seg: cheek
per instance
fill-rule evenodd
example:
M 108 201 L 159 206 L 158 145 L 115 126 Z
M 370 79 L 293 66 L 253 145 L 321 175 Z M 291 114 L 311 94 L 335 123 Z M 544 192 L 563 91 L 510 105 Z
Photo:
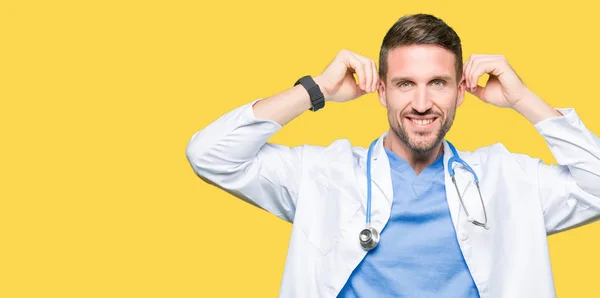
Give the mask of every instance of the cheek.
M 398 112 L 399 111 L 401 112 L 410 107 L 411 99 L 410 95 L 409 94 L 391 91 L 391 92 L 386 93 L 386 97 L 387 107 L 388 111 L 394 111 Z
M 394 118 L 390 120 L 392 120 L 395 122 L 401 121 L 401 118 L 406 114 L 410 113 L 411 110 L 410 105 L 401 105 L 395 104 L 397 105 L 388 106 L 388 114 L 390 118 Z
M 434 96 L 434 106 L 435 106 L 440 110 L 446 114 L 448 114 L 452 113 L 455 108 L 456 104 L 457 97 L 456 93 L 448 90 L 449 91 L 441 92 L 437 92 L 439 93 Z

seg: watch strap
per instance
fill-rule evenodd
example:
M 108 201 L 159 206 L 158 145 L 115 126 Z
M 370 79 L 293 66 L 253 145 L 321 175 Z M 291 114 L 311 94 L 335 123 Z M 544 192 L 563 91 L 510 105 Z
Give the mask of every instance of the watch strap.
M 323 94 L 320 89 L 320 87 L 316 83 L 311 76 L 307 75 L 299 79 L 293 86 L 300 84 L 305 88 L 309 95 L 312 106 L 311 111 L 315 112 L 324 107 L 325 103 L 325 99 Z

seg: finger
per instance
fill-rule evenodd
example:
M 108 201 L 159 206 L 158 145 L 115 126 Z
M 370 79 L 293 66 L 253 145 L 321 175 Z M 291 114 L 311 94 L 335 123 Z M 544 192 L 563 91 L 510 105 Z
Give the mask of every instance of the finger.
M 477 85 L 473 91 L 467 89 L 467 91 L 475 96 L 481 100 L 485 102 L 487 102 L 486 101 L 485 97 L 484 99 L 485 87 L 478 85 L 478 87 Z
M 466 83 L 467 89 L 472 89 L 476 87 L 478 82 L 476 81 L 472 81 L 470 75 L 469 75 L 476 64 L 480 61 L 485 61 L 501 59 L 504 57 L 501 55 L 477 54 L 471 54 L 468 59 L 465 63 L 463 73 L 465 73 Z
M 370 92 L 373 79 L 372 65 L 371 64 L 370 59 L 363 58 L 363 63 L 365 66 L 365 76 L 366 74 L 365 90 L 366 92 Z
M 473 86 L 471 80 L 471 75 L 472 71 L 471 71 L 473 63 L 474 63 L 475 57 L 470 57 L 466 64 L 465 65 L 465 70 L 464 72 L 466 84 L 466 89 L 471 91 Z
M 378 76 L 377 72 L 377 68 L 374 60 L 366 57 L 359 54 L 354 53 L 357 58 L 365 63 L 365 71 L 367 76 L 366 85 L 366 89 L 365 91 L 369 92 L 373 92 L 376 90 L 377 86 Z
M 375 61 L 371 60 L 373 75 L 373 82 L 371 92 L 375 92 L 378 88 L 379 77 L 376 64 L 375 65 Z
M 473 92 L 477 89 L 476 87 L 478 85 L 478 81 L 479 77 L 483 75 L 485 72 L 486 67 L 487 67 L 489 62 L 481 62 L 475 63 L 476 62 L 472 63 L 471 68 L 468 74 L 467 75 L 471 84 L 469 89 L 472 93 Z
M 493 60 L 489 61 L 482 61 L 473 66 L 470 75 L 470 81 L 475 83 L 471 89 L 471 91 L 475 92 L 482 87 L 477 84 L 479 77 L 486 73 L 493 75 L 497 73 L 497 70 L 501 62 L 500 60 Z
M 370 88 L 372 84 L 373 80 L 372 66 L 371 63 L 372 60 L 365 57 L 361 55 L 354 53 L 354 54 L 364 66 L 365 76 L 365 82 L 363 90 L 366 92 L 370 92 Z
M 466 89 L 469 90 L 471 86 L 469 79 L 470 67 L 474 58 L 472 54 L 465 63 L 463 68 L 463 73 L 465 77 L 465 81 Z
M 469 88 L 471 91 L 475 90 L 478 86 L 479 77 L 484 74 L 482 73 L 477 74 L 473 73 L 477 70 L 480 70 L 482 63 L 501 61 L 501 58 L 488 55 L 486 56 L 482 56 L 476 57 L 471 61 L 468 69 L 465 75 L 469 83 Z
M 357 76 L 358 80 L 358 85 L 360 89 L 364 90 L 366 85 L 365 84 L 366 78 L 365 73 L 365 69 L 364 65 L 354 54 L 350 53 L 347 57 L 348 67 L 352 69 Z

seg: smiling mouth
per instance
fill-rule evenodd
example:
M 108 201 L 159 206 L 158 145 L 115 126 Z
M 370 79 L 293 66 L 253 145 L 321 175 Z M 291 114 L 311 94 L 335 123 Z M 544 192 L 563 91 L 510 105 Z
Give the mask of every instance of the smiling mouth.
M 409 118 L 410 121 L 415 124 L 420 125 L 426 125 L 432 123 L 435 119 L 436 118 L 428 119 L 411 119 Z
M 439 117 L 431 117 L 423 119 L 424 118 L 418 119 L 420 118 L 415 118 L 408 116 L 409 117 L 404 117 L 413 125 L 419 127 L 427 128 L 431 126 L 438 118 Z

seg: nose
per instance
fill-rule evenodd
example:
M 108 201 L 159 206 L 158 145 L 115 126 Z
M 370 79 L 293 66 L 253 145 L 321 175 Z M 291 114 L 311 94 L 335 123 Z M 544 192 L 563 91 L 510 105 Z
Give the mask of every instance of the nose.
M 430 98 L 426 88 L 424 87 L 419 87 L 414 94 L 414 97 L 411 103 L 412 108 L 416 111 L 422 113 L 426 112 L 427 111 L 432 108 L 432 101 Z

